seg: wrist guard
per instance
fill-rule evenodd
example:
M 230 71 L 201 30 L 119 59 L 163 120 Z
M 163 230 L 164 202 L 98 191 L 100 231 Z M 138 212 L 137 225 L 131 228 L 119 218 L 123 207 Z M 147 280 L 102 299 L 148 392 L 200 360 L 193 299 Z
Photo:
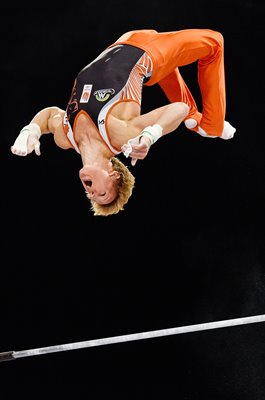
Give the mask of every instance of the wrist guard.
M 151 145 L 155 143 L 162 135 L 163 129 L 160 125 L 156 124 L 152 125 L 154 126 L 149 126 L 145 128 L 142 132 L 140 136 L 144 136 L 148 137 L 151 141 Z

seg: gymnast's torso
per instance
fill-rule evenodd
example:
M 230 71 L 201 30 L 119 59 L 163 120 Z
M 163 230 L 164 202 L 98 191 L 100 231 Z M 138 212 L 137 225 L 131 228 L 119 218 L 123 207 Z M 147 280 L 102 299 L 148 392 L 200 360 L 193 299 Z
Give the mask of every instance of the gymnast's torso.
M 129 45 L 116 45 L 105 50 L 92 62 L 80 71 L 75 80 L 71 96 L 66 109 L 63 124 L 65 133 L 72 147 L 79 153 L 76 134 L 76 127 L 79 117 L 86 118 L 87 122 L 93 125 L 98 134 L 113 154 L 120 154 L 120 149 L 113 144 L 112 136 L 116 126 L 118 131 L 118 124 L 120 120 L 128 118 L 129 119 L 140 114 L 142 91 L 143 84 L 148 81 L 152 73 L 152 61 L 145 51 L 136 47 Z M 114 128 L 111 135 L 109 131 L 110 123 Z

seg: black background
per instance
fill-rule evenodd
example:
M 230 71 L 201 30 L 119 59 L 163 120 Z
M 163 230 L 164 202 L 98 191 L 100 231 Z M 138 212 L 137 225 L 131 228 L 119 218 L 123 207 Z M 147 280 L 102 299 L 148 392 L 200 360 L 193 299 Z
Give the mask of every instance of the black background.
M 264 27 L 265 7 L 263 2 L 246 0 L 185 2 L 175 1 L 103 1 L 49 2 L 32 4 L 7 2 L 1 6 L 1 87 L 2 91 L 1 140 L 1 278 L 0 306 L 1 336 L 0 351 L 20 350 L 92 339 L 262 314 L 265 310 L 264 217 L 265 203 L 264 162 Z M 77 174 L 82 164 L 79 155 L 72 150 L 64 151 L 55 146 L 51 134 L 41 138 L 41 158 L 33 154 L 25 158 L 12 155 L 10 148 L 22 127 L 43 107 L 57 105 L 65 110 L 76 74 L 119 36 L 129 30 L 142 28 L 164 31 L 192 28 L 208 28 L 220 31 L 224 35 L 227 103 L 226 119 L 238 129 L 234 139 L 229 141 L 205 139 L 190 132 L 183 126 L 154 145 L 146 159 L 130 167 L 136 178 L 136 187 L 124 211 L 111 217 L 93 217 Z M 265 372 L 264 323 L 235 327 L 25 358 L 0 364 L 1 393 L 3 399 L 32 396 L 36 398 L 118 399 L 261 400 L 265 399 Z M 168 102 L 158 86 L 144 88 L 142 111 L 148 111 Z M 196 77 L 196 65 L 181 68 L 181 72 L 199 105 L 200 100 Z M 123 163 L 130 162 L 121 156 Z

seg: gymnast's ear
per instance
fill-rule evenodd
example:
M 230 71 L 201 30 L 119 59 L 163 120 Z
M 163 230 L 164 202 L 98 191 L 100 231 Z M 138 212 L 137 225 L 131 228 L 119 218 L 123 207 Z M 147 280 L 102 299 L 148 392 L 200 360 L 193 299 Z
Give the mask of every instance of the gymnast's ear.
M 119 172 L 115 170 L 115 171 L 110 172 L 109 175 L 110 177 L 114 177 L 114 179 L 119 179 L 120 177 L 120 173 Z

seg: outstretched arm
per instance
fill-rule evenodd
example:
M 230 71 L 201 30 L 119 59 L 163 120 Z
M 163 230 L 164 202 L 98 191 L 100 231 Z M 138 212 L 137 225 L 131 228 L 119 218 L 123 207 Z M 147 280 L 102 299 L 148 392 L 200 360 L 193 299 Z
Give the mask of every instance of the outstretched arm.
M 143 130 L 148 126 L 156 124 L 160 125 L 163 131 L 163 136 L 174 131 L 181 123 L 188 114 L 189 110 L 189 106 L 182 102 L 174 102 L 158 108 L 134 118 L 133 123 L 136 126 L 140 129 Z
M 150 148 L 160 137 L 172 132 L 176 129 L 188 114 L 190 108 L 184 103 L 180 102 L 176 102 L 156 109 L 148 113 L 136 117 L 132 122 L 134 126 L 141 130 L 140 135 L 130 140 L 122 146 L 122 151 L 126 157 L 130 156 L 132 159 L 132 165 L 135 165 L 137 159 L 144 159 L 147 155 Z
M 63 116 L 65 112 L 59 108 L 54 106 L 45 108 L 36 114 L 33 118 L 29 124 L 23 127 L 11 148 L 11 153 L 21 156 L 25 156 L 29 154 L 33 151 L 38 155 L 40 155 L 40 138 L 42 134 L 54 133 L 55 128 L 62 120 Z

